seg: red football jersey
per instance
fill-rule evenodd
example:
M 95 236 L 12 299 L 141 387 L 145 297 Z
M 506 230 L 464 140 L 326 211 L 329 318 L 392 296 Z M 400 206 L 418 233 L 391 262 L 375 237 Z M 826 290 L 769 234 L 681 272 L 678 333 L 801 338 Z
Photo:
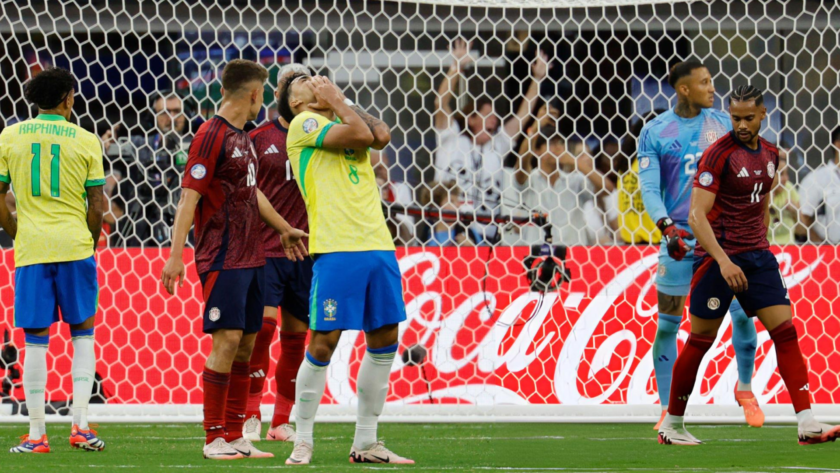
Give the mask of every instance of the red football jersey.
M 202 124 L 191 143 L 182 187 L 192 189 L 200 193 L 202 197 L 195 211 L 196 263 L 199 275 L 211 271 L 257 267 L 266 264 L 260 230 L 261 221 L 258 208 L 256 179 L 258 163 L 251 139 L 246 132 L 234 127 L 223 118 L 217 116 Z
M 288 130 L 276 119 L 260 126 L 249 133 L 254 143 L 259 163 L 257 179 L 258 186 L 277 212 L 293 227 L 308 232 L 308 220 L 305 204 L 292 172 L 291 164 L 286 151 L 286 139 Z M 285 257 L 285 253 L 278 233 L 274 229 L 262 223 L 262 239 L 265 245 L 266 257 Z M 308 245 L 307 238 L 303 242 Z
M 771 190 L 779 159 L 778 148 L 760 137 L 758 150 L 749 149 L 738 140 L 734 133 L 730 132 L 716 142 L 705 151 L 698 165 L 693 186 L 717 194 L 713 208 L 707 216 L 718 242 L 728 256 L 748 251 L 766 249 L 770 247 L 766 236 L 764 201 Z M 698 242 L 695 253 L 698 257 L 707 253 Z

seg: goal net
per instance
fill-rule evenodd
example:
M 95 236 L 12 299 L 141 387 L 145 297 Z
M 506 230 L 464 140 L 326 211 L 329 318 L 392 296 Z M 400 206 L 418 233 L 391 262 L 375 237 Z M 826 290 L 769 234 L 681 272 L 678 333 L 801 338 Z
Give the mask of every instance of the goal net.
M 787 184 L 773 192 L 772 250 L 780 262 L 811 376 L 810 386 L 817 413 L 840 416 L 840 304 L 838 300 L 840 223 L 837 172 L 840 47 L 840 9 L 834 1 L 713 1 L 709 2 L 497 0 L 217 2 L 88 2 L 2 1 L 0 20 L 0 127 L 35 116 L 23 99 L 22 83 L 51 64 L 71 69 L 79 81 L 73 120 L 103 138 L 109 205 L 99 251 L 100 310 L 97 315 L 97 384 L 91 414 L 101 419 L 197 420 L 201 413 L 200 373 L 211 342 L 201 331 L 203 297 L 190 252 L 186 286 L 169 298 L 159 283 L 189 145 L 196 127 L 213 115 L 221 100 L 220 71 L 233 57 L 259 61 L 272 73 L 265 92 L 266 105 L 255 124 L 278 117 L 273 94 L 280 66 L 292 62 L 304 64 L 337 83 L 351 99 L 392 126 L 392 142 L 373 158 L 388 223 L 396 242 L 409 320 L 400 326 L 400 355 L 393 366 L 386 417 L 410 420 L 577 420 L 652 421 L 660 412 L 651 351 L 656 329 L 657 236 L 644 227 L 634 162 L 641 124 L 676 103 L 666 79 L 670 64 L 696 57 L 711 70 L 716 91 L 715 109 L 733 86 L 748 83 L 765 90 L 768 113 L 761 135 L 780 146 L 788 165 L 780 172 Z M 14 327 L 14 259 L 11 239 L 0 233 L 3 249 L 0 273 L 0 332 L 6 333 L 2 347 L 0 420 L 21 421 L 23 333 Z M 733 393 L 737 375 L 728 319 L 704 363 L 688 413 L 722 421 L 739 419 Z M 322 414 L 334 419 L 351 419 L 364 340 L 359 332 L 344 332 L 330 367 Z M 793 414 L 767 331 L 758 323 L 758 350 L 752 387 L 771 420 L 790 420 Z M 49 352 L 48 413 L 65 414 L 72 390 L 69 328 L 56 324 Z M 565 245 L 569 280 L 549 289 L 529 282 L 525 266 L 546 241 L 539 216 L 544 215 L 555 245 Z M 262 407 L 268 415 L 274 402 L 272 364 Z M 681 347 L 690 330 L 685 320 L 679 335 Z M 273 343 L 270 356 L 276 361 L 280 343 Z

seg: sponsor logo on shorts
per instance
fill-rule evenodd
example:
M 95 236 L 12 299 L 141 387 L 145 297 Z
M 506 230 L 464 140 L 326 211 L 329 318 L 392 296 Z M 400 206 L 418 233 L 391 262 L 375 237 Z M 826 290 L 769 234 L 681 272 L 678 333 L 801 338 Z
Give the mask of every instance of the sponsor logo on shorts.
M 769 162 L 767 166 L 767 171 L 768 175 L 770 178 L 774 178 L 776 170 L 774 163 L 770 162 Z
M 305 120 L 302 126 L 304 132 L 306 133 L 310 133 L 318 129 L 319 125 L 317 120 L 313 118 L 308 118 L 310 119 Z
M 720 306 L 720 300 L 717 298 L 712 298 L 708 299 L 707 306 L 710 310 L 717 310 Z
M 221 315 L 220 310 L 219 308 L 215 307 L 209 311 L 209 320 L 214 322 L 219 320 Z
M 664 264 L 660 264 L 658 270 L 658 274 L 660 277 L 664 277 L 667 273 L 667 268 Z
M 712 175 L 710 172 L 706 171 L 702 173 L 701 173 L 698 180 L 701 185 L 705 187 L 707 187 L 712 184 L 714 180 Z
M 650 158 L 648 157 L 642 157 L 639 162 L 640 168 L 645 169 L 649 167 L 650 163 Z
M 205 166 L 201 164 L 195 164 L 190 171 L 190 175 L 195 179 L 200 180 L 205 177 L 207 172 Z
M 324 320 L 327 321 L 336 321 L 335 316 L 337 312 L 337 302 L 332 299 L 327 299 L 323 304 L 324 311 L 325 315 Z

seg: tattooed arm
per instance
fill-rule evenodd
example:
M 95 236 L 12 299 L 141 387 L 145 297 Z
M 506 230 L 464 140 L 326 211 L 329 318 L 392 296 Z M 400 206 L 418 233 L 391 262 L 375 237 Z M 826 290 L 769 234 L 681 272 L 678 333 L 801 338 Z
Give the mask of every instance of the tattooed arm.
M 371 115 L 357 105 L 350 106 L 350 108 L 357 113 L 364 123 L 367 125 L 374 137 L 372 148 L 377 150 L 381 150 L 390 143 L 391 136 L 390 127 L 381 120 Z
M 5 182 L 0 182 L 0 195 L 2 195 L 2 199 L 0 199 L 0 225 L 13 240 L 16 236 L 17 228 L 17 222 L 15 217 L 11 211 L 10 211 L 5 202 L 5 198 L 10 188 L 10 184 Z

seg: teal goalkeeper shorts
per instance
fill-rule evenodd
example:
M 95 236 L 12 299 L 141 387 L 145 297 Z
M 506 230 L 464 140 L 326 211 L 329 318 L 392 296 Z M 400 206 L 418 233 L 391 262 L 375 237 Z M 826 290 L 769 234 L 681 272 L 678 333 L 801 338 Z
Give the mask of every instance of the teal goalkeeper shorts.
M 669 255 L 663 239 L 660 249 L 659 262 L 657 269 L 656 281 L 657 291 L 670 296 L 686 296 L 689 294 L 693 271 L 694 252 L 693 248 L 696 243 L 696 240 L 685 240 L 693 249 L 680 261 L 676 261 Z
M 354 330 L 371 331 L 387 325 L 397 324 L 406 320 L 406 312 L 403 297 L 401 275 L 394 251 L 366 251 L 362 252 L 343 252 L 320 254 L 315 257 L 310 298 L 310 328 L 317 331 Z
M 15 268 L 15 327 L 27 329 L 39 329 L 46 328 L 59 321 L 59 308 L 62 322 L 72 325 L 80 324 L 95 314 L 97 310 L 99 290 L 96 259 L 92 256 L 86 259 L 68 262 L 36 264 Z

